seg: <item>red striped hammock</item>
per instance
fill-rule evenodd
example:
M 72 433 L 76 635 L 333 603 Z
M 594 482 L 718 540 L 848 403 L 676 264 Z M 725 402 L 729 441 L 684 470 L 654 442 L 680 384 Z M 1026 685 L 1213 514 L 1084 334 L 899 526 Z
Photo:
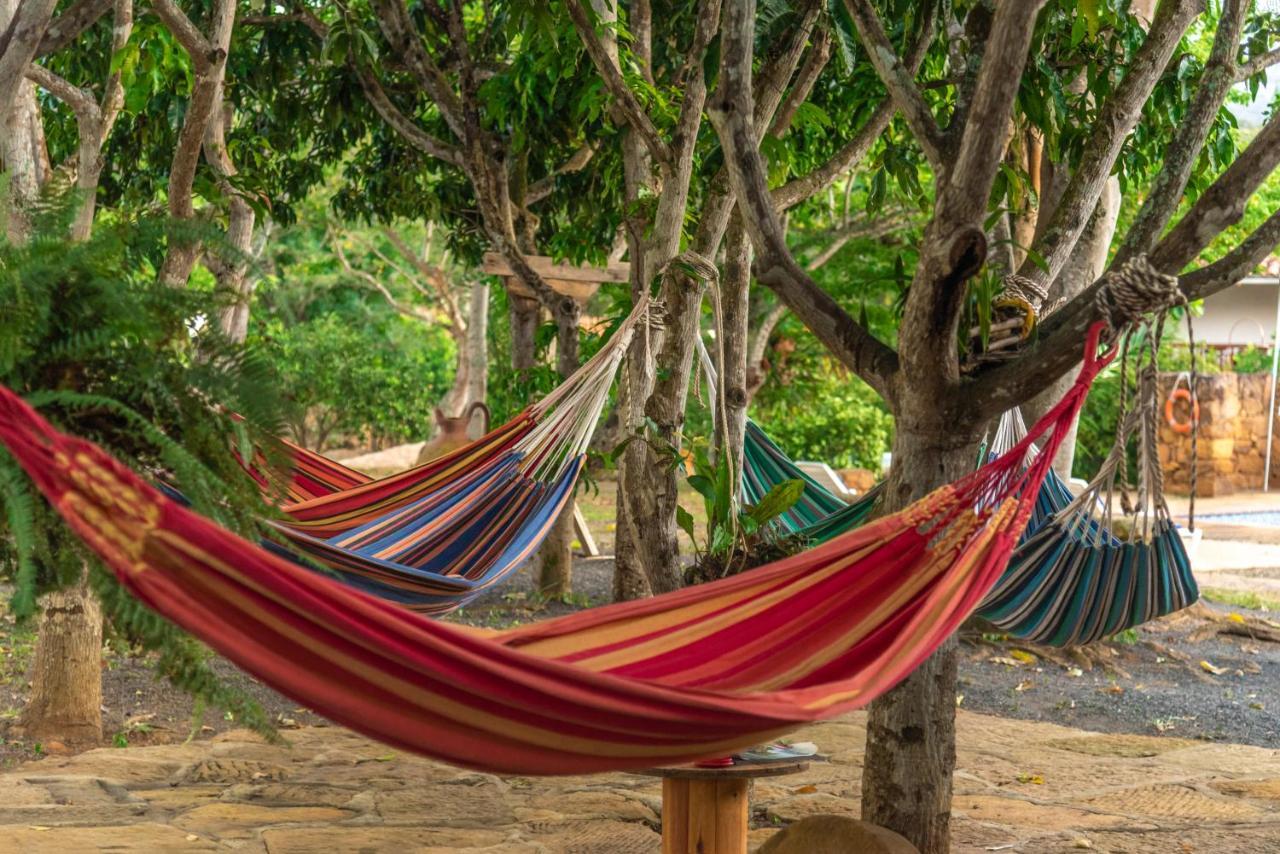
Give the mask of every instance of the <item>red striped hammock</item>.
M 330 719 L 389 744 L 454 764 L 503 773 L 563 775 L 693 761 L 765 741 L 812 721 L 863 706 L 905 677 L 970 615 L 1003 571 L 1055 451 L 1108 355 L 1095 356 L 1101 327 L 1094 327 L 1084 368 L 1072 389 L 1010 452 L 908 507 L 810 550 L 738 576 L 648 599 L 608 606 L 497 633 L 431 620 L 306 570 L 230 533 L 170 500 L 93 444 L 58 432 L 14 393 L 0 387 L 0 439 L 70 525 L 138 598 L 271 686 Z M 1023 469 L 1027 447 L 1042 436 L 1047 440 L 1035 463 Z

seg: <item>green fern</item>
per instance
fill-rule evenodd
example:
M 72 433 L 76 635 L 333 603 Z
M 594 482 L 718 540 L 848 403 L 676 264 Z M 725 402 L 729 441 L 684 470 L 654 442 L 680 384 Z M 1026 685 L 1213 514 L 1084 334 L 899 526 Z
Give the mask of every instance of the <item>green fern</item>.
M 45 199 L 35 212 L 35 237 L 24 246 L 0 245 L 0 383 L 18 392 L 59 428 L 94 441 L 144 476 L 177 486 L 200 513 L 254 540 L 267 533 L 261 519 L 272 514 L 230 451 L 233 439 L 266 448 L 285 422 L 285 402 L 275 386 L 272 368 L 255 354 L 226 340 L 207 319 L 218 315 L 218 297 L 206 291 L 165 287 L 157 282 L 156 265 L 162 256 L 167 224 L 148 220 L 102 225 L 90 240 L 74 244 L 65 240 L 69 196 Z M 211 654 L 203 646 L 135 601 L 91 555 L 36 492 L 6 450 L 0 450 L 0 574 L 13 583 L 11 611 L 21 619 L 35 614 L 37 596 L 82 578 L 86 563 L 113 636 L 140 649 L 154 651 L 156 670 L 204 703 L 230 711 L 242 724 L 270 734 L 271 724 L 251 698 L 221 681 L 210 665 Z M 209 242 L 211 234 L 192 235 Z

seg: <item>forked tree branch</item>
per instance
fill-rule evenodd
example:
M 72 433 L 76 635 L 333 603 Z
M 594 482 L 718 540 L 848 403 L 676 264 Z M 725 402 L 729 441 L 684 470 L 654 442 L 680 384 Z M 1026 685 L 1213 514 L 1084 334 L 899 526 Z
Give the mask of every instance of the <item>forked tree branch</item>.
M 467 139 L 462 106 L 451 84 L 432 56 L 427 52 L 402 0 L 373 0 L 379 26 L 392 48 L 418 83 L 436 105 L 452 132 L 460 139 Z
M 1273 116 L 1246 148 L 1216 180 L 1203 192 L 1183 217 L 1159 242 L 1151 252 L 1151 261 L 1161 270 L 1175 274 L 1192 261 L 1217 235 L 1240 220 L 1251 196 L 1280 165 L 1280 115 Z
M 820 289 L 798 265 L 786 245 L 782 227 L 768 190 L 765 171 L 751 119 L 754 111 L 751 78 L 755 8 L 753 0 L 732 3 L 725 11 L 722 34 L 720 89 L 708 112 L 718 132 L 739 210 L 751 236 L 757 255 L 755 270 L 757 278 L 776 293 L 834 355 L 887 398 L 891 393 L 892 377 L 897 368 L 897 355 L 852 319 L 830 296 Z
M 807 174 L 793 179 L 772 191 L 774 203 L 780 211 L 784 211 L 824 190 L 865 157 L 878 138 L 885 132 L 896 110 L 892 97 L 887 97 L 878 103 L 862 127 L 824 163 Z M 921 28 L 906 55 L 906 65 L 913 75 L 918 71 L 933 37 L 935 20 L 935 4 L 931 3 L 925 7 L 921 22 Z
M 602 80 L 621 116 L 643 141 L 651 156 L 665 171 L 673 167 L 673 155 L 670 148 L 660 135 L 655 125 L 622 75 L 621 70 L 610 55 L 596 32 L 589 13 L 581 0 L 568 0 L 566 5 L 586 51 Z
M 589 164 L 598 150 L 598 143 L 593 141 L 585 144 L 575 151 L 573 155 L 549 175 L 530 184 L 525 194 L 523 202 L 527 206 L 538 202 L 544 199 L 554 191 L 556 179 L 563 175 L 579 172 Z
M 1149 252 L 1177 209 L 1213 123 L 1234 82 L 1235 59 L 1250 0 L 1225 0 L 1211 51 L 1188 112 L 1164 150 L 1163 162 L 1143 203 L 1116 256 L 1113 266 L 1123 263 L 1134 255 Z
M 458 167 L 463 167 L 463 156 L 457 148 L 424 131 L 392 102 L 375 76 L 353 57 L 351 61 L 366 97 L 382 119 L 414 148 L 429 156 Z
M 1145 41 L 1119 84 L 1101 107 L 1078 164 L 1061 198 L 1035 247 L 1045 266 L 1041 266 L 1029 256 L 1019 271 L 1021 275 L 1043 285 L 1052 284 L 1065 265 L 1089 220 L 1126 139 L 1141 118 L 1143 106 L 1167 65 L 1184 32 L 1203 8 L 1204 0 L 1167 0 L 1160 4 Z
M 943 137 L 936 120 L 915 83 L 915 71 L 898 56 L 869 0 L 844 0 L 845 7 L 852 18 L 871 62 L 935 172 L 940 175 L 947 172 L 943 157 Z

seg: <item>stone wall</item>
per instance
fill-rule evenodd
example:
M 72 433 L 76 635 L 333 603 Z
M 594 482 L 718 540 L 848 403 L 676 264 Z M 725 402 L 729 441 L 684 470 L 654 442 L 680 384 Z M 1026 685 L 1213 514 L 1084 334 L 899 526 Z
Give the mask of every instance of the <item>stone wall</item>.
M 1197 494 L 1202 497 L 1262 489 L 1267 433 L 1267 409 L 1270 401 L 1269 374 L 1224 373 L 1198 377 L 1197 394 L 1200 406 L 1200 426 L 1197 444 Z M 1190 491 L 1191 453 L 1191 436 L 1178 433 L 1169 426 L 1164 416 L 1164 405 L 1178 375 L 1170 373 L 1160 376 L 1159 451 L 1169 493 L 1186 495 Z M 1278 425 L 1272 456 L 1272 486 L 1280 482 L 1280 425 Z M 1174 414 L 1184 423 L 1190 417 L 1186 403 L 1177 403 Z

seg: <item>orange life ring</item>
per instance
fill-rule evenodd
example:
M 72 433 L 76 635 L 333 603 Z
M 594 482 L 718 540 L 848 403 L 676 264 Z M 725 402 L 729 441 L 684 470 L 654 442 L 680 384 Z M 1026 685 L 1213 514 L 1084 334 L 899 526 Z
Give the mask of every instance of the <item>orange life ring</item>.
M 1194 425 L 1198 424 L 1200 416 L 1200 409 L 1198 401 L 1193 397 L 1189 389 L 1180 387 L 1172 390 L 1167 398 L 1164 408 L 1165 418 L 1170 427 L 1177 433 L 1186 435 L 1190 433 Z M 1185 401 L 1189 404 L 1191 412 L 1191 419 L 1186 422 L 1179 421 L 1175 414 L 1175 404 L 1179 401 Z

